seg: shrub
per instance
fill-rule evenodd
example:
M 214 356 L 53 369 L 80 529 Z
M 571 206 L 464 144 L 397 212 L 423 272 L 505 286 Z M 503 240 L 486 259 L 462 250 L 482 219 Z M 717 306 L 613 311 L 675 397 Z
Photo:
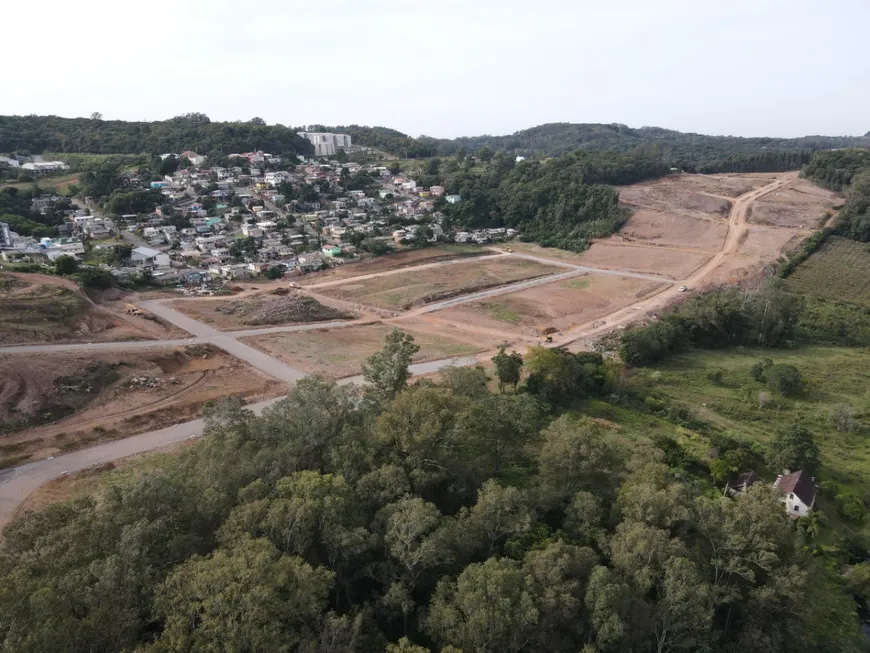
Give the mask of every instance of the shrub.
M 837 496 L 838 509 L 838 513 L 843 519 L 852 523 L 860 523 L 863 521 L 865 510 L 863 503 L 854 495 L 848 494 L 841 494 Z
M 802 393 L 803 387 L 803 380 L 799 369 L 792 365 L 783 364 L 771 366 L 765 373 L 765 380 L 769 389 L 783 397 L 790 396 L 796 396 Z
M 849 404 L 841 403 L 835 405 L 830 409 L 829 418 L 833 426 L 840 432 L 852 432 L 857 430 L 858 426 L 857 421 L 852 418 L 853 414 L 853 410 Z

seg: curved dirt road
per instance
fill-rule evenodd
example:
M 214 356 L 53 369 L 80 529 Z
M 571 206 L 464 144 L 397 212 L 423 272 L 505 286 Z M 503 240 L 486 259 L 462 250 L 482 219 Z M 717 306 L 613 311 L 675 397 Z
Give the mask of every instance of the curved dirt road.
M 588 324 L 580 325 L 563 336 L 554 346 L 572 345 L 581 349 L 582 341 L 631 322 L 645 313 L 659 310 L 678 297 L 677 283 L 698 287 L 726 258 L 736 254 L 742 237 L 747 231 L 747 212 L 752 203 L 772 192 L 790 184 L 797 179 L 797 173 L 788 173 L 771 183 L 734 199 L 722 248 L 708 261 L 684 280 L 676 282 L 655 276 L 592 268 L 525 254 L 506 254 L 571 268 L 570 272 L 552 275 L 491 290 L 440 303 L 439 309 L 462 302 L 457 300 L 475 301 L 489 293 L 495 294 L 527 284 L 535 285 L 588 272 L 615 274 L 668 282 L 672 285 L 654 295 Z M 201 434 L 203 421 L 199 419 L 56 457 L 0 471 L 0 526 L 12 518 L 21 502 L 32 492 L 44 483 L 65 474 L 178 442 Z M 11 347 L 0 349 L 0 353 L 15 353 L 45 351 L 97 350 L 115 348 L 142 348 L 210 342 L 276 378 L 293 382 L 307 375 L 303 372 L 238 341 L 238 337 L 253 335 L 254 331 L 220 332 L 165 305 L 161 299 L 142 304 L 150 311 L 192 333 L 194 337 L 182 340 Z M 495 353 L 486 352 L 474 357 L 460 357 L 411 365 L 413 375 L 433 373 L 450 366 L 471 366 Z M 356 321 L 265 328 L 267 332 L 298 331 L 315 328 L 352 326 Z M 279 399 L 272 399 L 249 406 L 256 414 Z M 361 376 L 344 379 L 340 383 L 362 382 Z M 393 324 L 402 322 L 400 317 L 388 321 Z M 407 316 L 420 315 L 419 311 L 409 311 Z M 380 274 L 395 274 L 394 270 Z

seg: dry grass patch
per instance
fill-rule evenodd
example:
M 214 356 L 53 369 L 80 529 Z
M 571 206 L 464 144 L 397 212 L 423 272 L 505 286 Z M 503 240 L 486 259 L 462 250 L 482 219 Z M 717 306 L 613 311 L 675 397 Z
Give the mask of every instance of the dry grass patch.
M 517 329 L 528 335 L 537 335 L 544 329 L 551 327 L 561 331 L 604 317 L 661 289 L 667 285 L 634 278 L 600 274 L 590 274 L 584 276 L 460 306 L 449 309 L 439 314 L 441 319 L 488 328 Z
M 382 323 L 335 329 L 273 334 L 244 338 L 243 341 L 295 367 L 310 373 L 316 373 L 332 378 L 341 378 L 360 374 L 363 361 L 382 348 L 387 335 L 394 327 Z M 414 336 L 416 342 L 421 348 L 414 358 L 415 363 L 471 354 L 484 350 L 485 346 L 454 338 L 403 328 L 407 332 Z
M 565 271 L 561 268 L 515 257 L 500 257 L 481 261 L 471 261 L 467 264 L 446 266 L 435 269 L 415 271 L 411 268 L 404 274 L 397 274 L 360 280 L 320 289 L 318 293 L 338 299 L 390 310 L 408 309 L 416 305 L 421 305 L 476 291 L 501 286 L 509 283 Z
M 749 222 L 779 227 L 785 227 L 805 229 L 815 229 L 822 223 L 840 201 L 837 195 L 802 179 L 788 187 L 768 194 L 753 204 Z

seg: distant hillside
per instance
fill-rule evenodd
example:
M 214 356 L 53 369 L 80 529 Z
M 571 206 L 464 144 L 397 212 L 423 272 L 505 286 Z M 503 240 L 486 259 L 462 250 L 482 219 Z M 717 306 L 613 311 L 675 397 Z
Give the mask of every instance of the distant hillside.
M 46 152 L 117 154 L 159 153 L 192 150 L 200 154 L 243 152 L 257 149 L 277 154 L 308 154 L 311 150 L 310 144 L 298 136 L 295 130 L 281 125 L 269 126 L 256 119 L 250 122 L 213 122 L 203 114 L 188 114 L 163 121 L 135 122 L 81 118 L 65 118 L 54 116 L 0 116 L 0 152 L 26 151 L 35 154 Z
M 353 126 L 331 128 L 353 134 L 355 144 L 378 147 L 403 158 L 453 155 L 461 150 L 471 154 L 484 148 L 513 155 L 532 156 L 557 156 L 581 149 L 622 152 L 641 147 L 656 146 L 664 160 L 671 165 L 691 171 L 706 172 L 728 171 L 734 172 L 795 170 L 807 163 L 813 151 L 845 147 L 870 147 L 870 135 L 850 137 L 809 136 L 791 139 L 773 138 L 750 138 L 700 135 L 653 127 L 633 128 L 618 124 L 594 124 L 550 123 L 504 136 L 481 136 L 452 139 L 437 139 L 424 136 L 415 139 L 396 131 L 380 127 L 373 128 Z

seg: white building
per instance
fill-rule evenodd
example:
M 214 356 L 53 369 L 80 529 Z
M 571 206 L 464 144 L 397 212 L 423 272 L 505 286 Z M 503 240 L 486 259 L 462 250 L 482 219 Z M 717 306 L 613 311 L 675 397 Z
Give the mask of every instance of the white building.
M 39 162 L 29 162 L 22 165 L 21 169 L 33 172 L 37 174 L 44 174 L 65 171 L 69 169 L 68 165 L 60 161 L 41 161 Z
M 20 168 L 20 162 L 15 158 L 0 156 L 0 165 L 4 165 L 13 168 Z
M 813 509 L 817 492 L 817 488 L 814 478 L 804 471 L 798 471 L 778 476 L 774 484 L 774 488 L 781 493 L 780 499 L 785 505 L 788 515 L 795 518 L 805 516 Z
M 137 247 L 132 250 L 131 259 L 136 265 L 148 265 L 156 267 L 169 267 L 170 261 L 168 254 L 159 251 L 148 247 Z
M 7 223 L 0 223 L 0 247 L 4 247 L 9 248 L 13 247 L 13 242 L 12 231 Z
M 343 134 L 312 132 L 299 132 L 298 135 L 312 143 L 314 147 L 314 153 L 316 157 L 334 156 L 338 149 L 351 147 L 351 136 Z

